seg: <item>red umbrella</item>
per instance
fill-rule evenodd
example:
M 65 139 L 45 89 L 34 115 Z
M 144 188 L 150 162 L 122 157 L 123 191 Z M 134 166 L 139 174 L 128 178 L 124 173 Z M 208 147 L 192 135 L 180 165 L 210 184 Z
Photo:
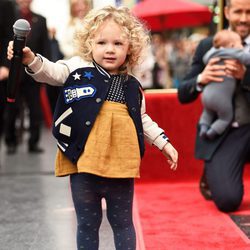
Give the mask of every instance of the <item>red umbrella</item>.
M 191 1 L 185 0 L 145 0 L 135 5 L 132 11 L 135 15 L 144 21 L 149 28 L 153 31 L 162 31 L 168 29 L 172 29 L 188 27 L 199 26 L 211 23 L 211 16 L 212 14 L 208 7 Z

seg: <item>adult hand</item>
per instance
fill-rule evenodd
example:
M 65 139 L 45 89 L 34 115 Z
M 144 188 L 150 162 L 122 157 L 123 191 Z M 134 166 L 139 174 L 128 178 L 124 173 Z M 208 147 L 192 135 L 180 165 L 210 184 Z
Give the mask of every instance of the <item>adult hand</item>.
M 223 80 L 223 76 L 227 75 L 225 71 L 226 67 L 225 65 L 219 65 L 218 63 L 220 60 L 220 58 L 211 58 L 208 63 L 200 75 L 199 84 L 204 85 L 205 85 L 211 82 L 222 82 Z
M 246 67 L 241 63 L 237 60 L 230 59 L 223 61 L 225 62 L 226 70 L 226 74 L 231 76 L 237 79 L 243 79 L 244 75 L 246 71 Z

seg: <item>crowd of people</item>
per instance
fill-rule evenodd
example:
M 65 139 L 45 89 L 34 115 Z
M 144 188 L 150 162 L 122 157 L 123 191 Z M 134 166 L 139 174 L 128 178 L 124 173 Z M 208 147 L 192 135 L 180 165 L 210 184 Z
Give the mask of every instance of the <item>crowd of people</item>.
M 207 36 L 207 32 L 205 31 L 199 33 L 193 33 L 189 36 L 179 33 L 172 36 L 167 36 L 166 32 L 156 33 L 151 34 L 151 45 L 144 61 L 137 70 L 135 74 L 139 79 L 144 89 L 163 89 L 178 88 L 179 84 L 183 79 L 187 71 L 190 69 L 193 55 L 198 42 Z
M 39 99 L 40 88 L 47 82 L 57 90 L 50 98 L 51 102 L 58 100 L 57 104 L 52 104 L 54 115 L 53 133 L 57 140 L 58 150 L 56 158 L 56 176 L 69 175 L 73 200 L 78 221 L 77 238 L 78 249 L 98 249 L 98 231 L 101 219 L 101 197 L 105 197 L 108 204 L 108 218 L 113 230 L 116 249 L 135 249 L 136 239 L 132 217 L 132 206 L 134 178 L 139 176 L 140 161 L 144 151 L 144 139 L 159 148 L 168 159 L 171 169 L 175 170 L 177 166 L 178 154 L 165 133 L 146 113 L 144 96 L 141 86 L 145 89 L 156 88 L 178 88 L 178 100 L 183 104 L 195 101 L 201 94 L 214 96 L 214 92 L 227 99 L 226 91 L 218 92 L 218 86 L 229 85 L 226 81 L 233 83 L 230 99 L 230 118 L 222 122 L 223 116 L 218 109 L 226 103 L 217 104 L 206 107 L 206 113 L 200 121 L 197 132 L 195 157 L 204 161 L 204 170 L 200 182 L 200 190 L 205 198 L 213 201 L 219 210 L 225 212 L 237 211 L 242 202 L 244 191 L 243 175 L 245 164 L 250 161 L 250 66 L 242 64 L 249 60 L 242 60 L 250 50 L 250 2 L 246 0 L 227 0 L 224 10 L 232 39 L 227 32 L 227 46 L 223 42 L 223 37 L 217 38 L 220 34 L 206 38 L 202 35 L 193 35 L 186 39 L 172 41 L 165 38 L 163 34 L 152 34 L 151 44 L 148 35 L 142 24 L 125 8 L 106 7 L 95 11 L 87 0 L 71 0 L 70 10 L 71 16 L 63 41 L 56 41 L 55 30 L 48 31 L 45 18 L 31 11 L 30 7 L 32 0 L 16 0 L 15 4 L 11 1 L 5 0 L 0 8 L 6 16 L 0 14 L 0 55 L 0 89 L 1 93 L 0 120 L 0 132 L 7 145 L 7 153 L 12 154 L 16 152 L 18 143 L 18 134 L 17 121 L 22 115 L 23 104 L 29 113 L 29 126 L 28 153 L 42 153 L 43 149 L 39 146 L 42 124 L 42 114 Z M 12 38 L 11 27 L 16 18 L 25 18 L 31 23 L 32 29 L 27 41 L 22 62 L 26 68 L 21 77 L 21 87 L 15 103 L 5 103 L 9 63 L 6 59 L 6 49 L 10 60 L 13 56 L 13 43 L 7 44 Z M 229 47 L 234 49 L 230 56 L 218 52 L 223 47 Z M 78 90 L 79 86 L 87 82 L 86 89 Z M 220 126 L 213 125 L 217 118 L 220 118 Z M 142 62 L 138 61 L 144 51 L 144 58 Z M 125 242 L 125 236 L 131 240 Z

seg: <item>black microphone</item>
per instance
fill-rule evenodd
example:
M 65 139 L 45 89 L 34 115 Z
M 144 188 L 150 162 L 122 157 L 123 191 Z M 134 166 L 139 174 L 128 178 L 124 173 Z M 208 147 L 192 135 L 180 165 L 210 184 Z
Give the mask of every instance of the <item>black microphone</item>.
M 14 23 L 13 27 L 14 37 L 13 50 L 14 52 L 13 57 L 11 60 L 9 76 L 7 86 L 7 102 L 13 103 L 15 100 L 16 94 L 19 87 L 20 77 L 20 73 L 22 65 L 23 49 L 26 45 L 26 39 L 31 29 L 28 21 L 24 19 L 19 19 Z

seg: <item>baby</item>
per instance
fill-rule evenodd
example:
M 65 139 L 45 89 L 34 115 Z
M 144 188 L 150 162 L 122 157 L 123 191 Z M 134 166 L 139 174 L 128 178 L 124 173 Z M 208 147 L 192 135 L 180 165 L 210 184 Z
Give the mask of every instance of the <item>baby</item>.
M 202 138 L 206 138 L 212 140 L 221 135 L 233 120 L 233 97 L 236 86 L 236 79 L 229 75 L 226 75 L 223 82 L 211 82 L 207 85 L 205 87 L 202 95 L 203 111 L 199 121 L 200 130 L 199 134 Z M 206 65 L 210 59 L 215 57 L 219 57 L 221 59 L 219 63 L 224 65 L 224 59 L 235 59 L 246 65 L 250 64 L 250 53 L 244 52 L 241 39 L 239 35 L 233 31 L 227 30 L 222 30 L 217 32 L 213 40 L 213 47 L 204 55 L 203 60 Z

